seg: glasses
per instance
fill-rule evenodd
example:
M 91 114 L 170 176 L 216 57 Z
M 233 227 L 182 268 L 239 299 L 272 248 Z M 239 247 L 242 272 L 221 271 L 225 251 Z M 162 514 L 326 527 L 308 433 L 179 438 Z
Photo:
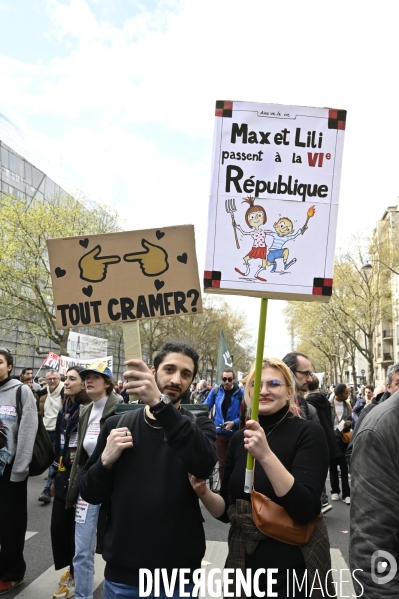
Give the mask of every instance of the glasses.
M 45 380 L 50 381 L 57 381 L 59 377 L 56 377 L 52 378 L 48 378 Z
M 310 378 L 313 377 L 314 373 L 310 371 L 303 371 L 297 370 L 294 372 L 304 374 L 306 378 Z
M 231 377 L 223 377 L 222 380 L 224 382 L 232 382 L 233 380 L 233 378 Z
M 280 388 L 282 386 L 287 386 L 279 380 L 277 379 L 271 379 L 273 380 L 265 381 L 261 381 L 261 389 L 264 384 L 268 390 L 276 390 Z M 252 389 L 254 386 L 254 381 L 251 381 L 249 385 Z

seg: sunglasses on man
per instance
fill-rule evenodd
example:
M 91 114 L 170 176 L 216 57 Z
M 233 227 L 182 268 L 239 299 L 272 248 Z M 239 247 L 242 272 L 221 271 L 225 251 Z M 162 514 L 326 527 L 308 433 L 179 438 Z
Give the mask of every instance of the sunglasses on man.
M 224 382 L 232 382 L 233 380 L 233 378 L 231 377 L 223 377 L 222 380 Z

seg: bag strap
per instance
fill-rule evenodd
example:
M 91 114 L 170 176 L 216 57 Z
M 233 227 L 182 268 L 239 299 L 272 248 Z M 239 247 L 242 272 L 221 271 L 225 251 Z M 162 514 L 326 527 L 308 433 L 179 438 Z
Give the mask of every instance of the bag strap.
M 123 413 L 118 421 L 117 428 L 119 428 L 123 426 L 125 426 L 132 432 L 134 424 L 138 417 L 145 408 L 145 405 L 143 408 L 137 409 L 127 412 Z
M 18 429 L 19 427 L 22 415 L 22 404 L 21 399 L 22 389 L 22 385 L 23 384 L 19 385 L 16 391 L 16 401 L 17 415 Z

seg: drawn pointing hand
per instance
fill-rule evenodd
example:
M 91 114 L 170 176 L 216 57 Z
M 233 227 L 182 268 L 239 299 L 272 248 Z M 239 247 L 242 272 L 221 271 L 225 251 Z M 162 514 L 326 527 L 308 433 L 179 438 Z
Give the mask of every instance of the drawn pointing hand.
M 142 271 L 145 276 L 155 276 L 164 273 L 169 267 L 167 260 L 168 256 L 165 250 L 161 247 L 153 244 L 143 238 L 140 243 L 145 250 L 146 251 L 127 254 L 124 256 L 124 260 L 128 262 L 138 262 Z
M 118 263 L 121 261 L 120 256 L 100 256 L 101 250 L 101 246 L 97 245 L 94 249 L 85 254 L 79 261 L 80 276 L 83 280 L 91 282 L 102 282 L 106 277 L 108 265 Z

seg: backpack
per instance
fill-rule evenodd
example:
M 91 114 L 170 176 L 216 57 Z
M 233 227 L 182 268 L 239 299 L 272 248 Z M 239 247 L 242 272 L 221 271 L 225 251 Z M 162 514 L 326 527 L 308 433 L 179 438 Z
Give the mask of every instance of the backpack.
M 43 422 L 43 415 L 38 411 L 38 428 L 33 449 L 32 458 L 29 467 L 29 476 L 36 476 L 40 475 L 47 470 L 54 460 L 54 452 L 52 443 Z M 18 428 L 19 428 L 22 415 L 21 391 L 22 385 L 20 385 L 16 392 L 16 403 L 18 415 Z

